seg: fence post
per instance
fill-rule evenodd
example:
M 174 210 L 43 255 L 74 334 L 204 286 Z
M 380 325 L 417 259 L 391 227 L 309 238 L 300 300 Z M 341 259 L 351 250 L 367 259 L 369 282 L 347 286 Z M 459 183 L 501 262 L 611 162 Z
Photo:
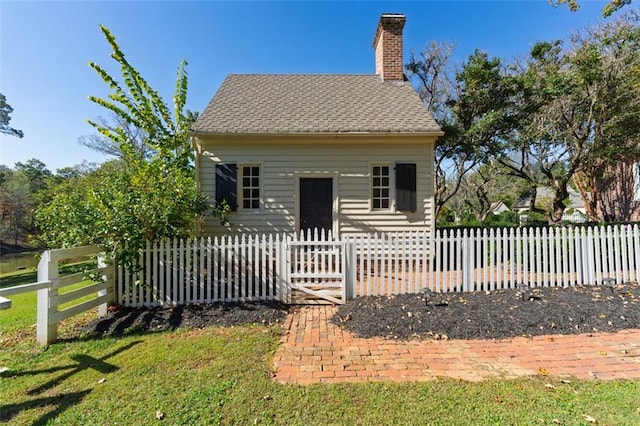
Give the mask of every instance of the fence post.
M 57 323 L 52 321 L 51 315 L 57 311 L 57 304 L 53 301 L 52 297 L 56 296 L 58 292 L 57 289 L 53 289 L 53 283 L 58 279 L 58 261 L 51 260 L 51 252 L 48 250 L 43 253 L 38 265 L 38 282 L 51 282 L 50 286 L 46 288 L 37 290 L 37 341 L 43 345 L 48 345 L 56 341 L 57 337 Z
M 462 260 L 462 264 L 463 286 L 462 290 L 467 291 L 473 291 L 473 285 L 474 273 L 473 262 L 474 258 L 472 248 L 473 244 L 470 244 L 470 235 L 468 229 L 463 229 L 461 242 Z
M 111 274 L 109 274 L 107 269 L 104 270 L 103 274 L 101 274 L 99 279 L 105 282 L 110 281 L 113 288 L 115 292 L 115 266 L 115 259 L 110 267 L 111 271 Z M 106 255 L 105 253 L 100 253 L 97 257 L 97 268 L 107 268 Z M 101 317 L 106 316 L 108 308 L 108 303 L 114 299 L 112 299 L 98 306 L 98 316 Z M 97 292 L 97 297 L 101 297 L 107 295 L 110 289 L 105 289 Z M 109 275 L 111 275 L 111 279 L 110 280 Z
M 276 244 L 280 246 L 277 252 L 278 276 L 278 286 L 280 298 L 280 301 L 287 304 L 291 302 L 290 297 L 291 293 L 289 283 L 289 276 L 290 246 L 288 243 L 289 238 L 287 235 L 283 235 L 282 239 L 279 243 L 276 237 Z
M 346 239 L 344 242 L 344 247 L 345 269 L 344 274 L 345 278 L 344 289 L 343 288 L 345 301 L 347 301 L 353 298 L 355 293 L 356 279 L 356 258 L 355 239 Z

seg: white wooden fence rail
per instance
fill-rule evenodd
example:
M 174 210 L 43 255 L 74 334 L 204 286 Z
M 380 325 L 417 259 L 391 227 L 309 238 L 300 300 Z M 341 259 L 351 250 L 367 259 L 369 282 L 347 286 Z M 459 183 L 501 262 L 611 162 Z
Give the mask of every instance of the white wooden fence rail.
M 310 268 L 320 274 L 318 278 L 342 274 L 347 297 L 370 295 L 385 295 L 422 292 L 425 287 L 438 292 L 515 289 L 519 286 L 564 286 L 640 280 L 640 228 L 635 224 L 603 227 L 520 228 L 468 230 L 438 230 L 434 232 L 410 232 L 344 236 L 340 239 L 317 232 L 304 235 L 250 235 L 149 243 L 140 256 L 137 271 L 133 272 L 118 268 L 118 301 L 126 306 L 163 306 L 195 302 L 278 300 L 288 303 L 291 299 L 291 289 L 300 273 Z M 305 257 L 290 255 L 293 240 L 298 245 L 307 241 L 314 250 L 303 253 Z M 334 245 L 313 244 L 313 242 L 336 241 L 343 243 L 346 256 L 336 256 Z
M 101 249 L 95 246 L 84 246 L 75 248 L 48 250 L 43 253 L 38 265 L 38 282 L 0 289 L 0 296 L 6 296 L 33 291 L 37 291 L 37 325 L 36 329 L 37 341 L 44 346 L 57 341 L 57 327 L 59 322 L 63 320 L 98 306 L 98 315 L 106 315 L 108 304 L 115 300 L 114 279 L 113 266 L 105 263 L 103 254 Z M 94 280 L 88 280 L 85 272 L 63 276 L 59 276 L 59 268 L 62 261 L 69 259 L 81 258 L 97 256 L 98 260 L 97 269 L 93 270 Z M 71 290 L 63 290 L 71 286 L 82 282 L 86 283 Z

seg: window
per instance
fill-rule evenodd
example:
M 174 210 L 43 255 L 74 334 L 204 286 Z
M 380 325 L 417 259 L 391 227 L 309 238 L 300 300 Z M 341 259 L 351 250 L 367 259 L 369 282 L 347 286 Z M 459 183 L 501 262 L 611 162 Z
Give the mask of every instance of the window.
M 389 173 L 390 167 L 387 165 L 374 165 L 372 168 L 372 209 L 377 210 L 390 209 L 390 184 Z
M 237 168 L 236 164 L 216 164 L 216 189 L 215 195 L 216 203 L 221 203 L 225 200 L 229 205 L 232 211 L 237 211 Z
M 242 166 L 242 205 L 243 209 L 260 209 L 260 167 L 255 165 L 249 165 L 247 166 Z

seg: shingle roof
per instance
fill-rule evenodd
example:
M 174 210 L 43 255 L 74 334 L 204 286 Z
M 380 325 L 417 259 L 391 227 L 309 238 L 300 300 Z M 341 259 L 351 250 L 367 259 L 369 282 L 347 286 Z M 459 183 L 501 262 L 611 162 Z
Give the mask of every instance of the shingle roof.
M 195 133 L 339 133 L 359 132 L 390 133 L 438 133 L 440 129 L 409 82 L 384 82 L 376 75 L 236 75 L 228 76 L 192 128 Z

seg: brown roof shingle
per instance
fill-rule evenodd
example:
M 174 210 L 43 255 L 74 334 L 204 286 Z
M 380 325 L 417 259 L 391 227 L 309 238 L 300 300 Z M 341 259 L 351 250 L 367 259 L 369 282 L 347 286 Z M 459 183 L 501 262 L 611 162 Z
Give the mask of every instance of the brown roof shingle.
M 195 133 L 358 133 L 440 133 L 440 129 L 409 82 L 383 82 L 377 75 L 287 75 L 233 74 L 228 76 L 192 128 Z

